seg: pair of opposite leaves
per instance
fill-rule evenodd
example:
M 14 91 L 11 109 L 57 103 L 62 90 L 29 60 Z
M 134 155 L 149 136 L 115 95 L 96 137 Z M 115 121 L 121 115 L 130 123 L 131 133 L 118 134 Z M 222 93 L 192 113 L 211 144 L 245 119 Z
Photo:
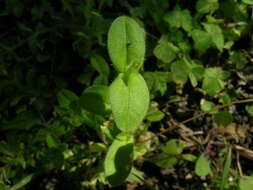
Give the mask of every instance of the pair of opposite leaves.
M 118 185 L 125 181 L 132 169 L 133 157 L 133 149 L 134 139 L 131 133 L 136 130 L 141 123 L 147 112 L 149 104 L 149 93 L 148 88 L 144 79 L 138 72 L 144 61 L 145 51 L 145 39 L 144 30 L 132 19 L 126 16 L 122 16 L 115 19 L 109 30 L 108 37 L 108 49 L 110 57 L 115 67 L 119 74 L 115 80 L 114 80 L 109 89 L 109 95 L 111 107 L 116 125 L 122 132 L 115 137 L 115 139 L 109 148 L 104 163 L 106 176 L 111 185 Z
M 109 89 L 109 94 L 111 106 L 115 121 L 117 126 L 121 131 L 126 132 L 131 132 L 137 129 L 144 117 L 148 109 L 149 101 L 149 92 L 145 81 L 141 75 L 138 72 L 144 61 L 145 51 L 145 38 L 144 31 L 134 20 L 130 18 L 125 16 L 121 16 L 116 19 L 112 24 L 109 30 L 108 37 L 108 49 L 110 57 L 116 69 L 120 73 L 111 85 Z

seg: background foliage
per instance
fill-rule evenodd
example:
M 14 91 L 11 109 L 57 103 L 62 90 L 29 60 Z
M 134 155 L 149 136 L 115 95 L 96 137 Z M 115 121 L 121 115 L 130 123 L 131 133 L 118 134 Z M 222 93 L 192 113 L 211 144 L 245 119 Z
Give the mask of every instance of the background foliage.
M 252 173 L 253 169 L 252 158 L 252 126 L 253 104 L 233 104 L 236 100 L 252 98 L 253 44 L 252 36 L 253 4 L 252 0 L 178 0 L 174 1 L 160 0 L 123 1 L 103 0 L 61 0 L 57 1 L 41 0 L 36 1 L 2 0 L 0 4 L 0 99 L 0 190 L 33 189 L 106 189 L 111 188 L 104 174 L 103 163 L 107 149 L 119 131 L 115 126 L 108 101 L 108 86 L 117 74 L 111 64 L 107 50 L 107 35 L 110 24 L 117 16 L 127 15 L 135 19 L 146 30 L 146 56 L 144 66 L 141 70 L 150 90 L 151 102 L 148 114 L 136 134 L 136 143 L 134 147 L 134 168 L 125 183 L 115 189 L 236 189 L 246 190 L 252 189 L 253 183 Z M 197 117 L 194 121 L 180 122 L 204 112 L 205 117 Z M 166 130 L 161 136 L 155 135 Z

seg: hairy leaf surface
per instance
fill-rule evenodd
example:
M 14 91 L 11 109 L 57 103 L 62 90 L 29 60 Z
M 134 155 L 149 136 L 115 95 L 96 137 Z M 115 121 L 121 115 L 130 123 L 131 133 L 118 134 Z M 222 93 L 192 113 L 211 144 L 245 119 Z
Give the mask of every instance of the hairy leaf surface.
M 127 132 L 134 131 L 140 124 L 147 112 L 149 103 L 149 93 L 148 88 L 143 78 L 140 74 L 136 73 L 131 73 L 124 81 L 124 75 L 120 74 L 110 86 L 109 92 L 111 107 L 117 126 L 121 131 Z
M 115 67 L 118 72 L 126 72 L 130 67 L 134 67 L 136 71 L 140 68 L 144 61 L 145 49 L 145 39 L 144 30 L 134 20 L 129 17 L 121 16 L 114 20 L 109 30 L 108 37 L 108 49 L 110 57 Z

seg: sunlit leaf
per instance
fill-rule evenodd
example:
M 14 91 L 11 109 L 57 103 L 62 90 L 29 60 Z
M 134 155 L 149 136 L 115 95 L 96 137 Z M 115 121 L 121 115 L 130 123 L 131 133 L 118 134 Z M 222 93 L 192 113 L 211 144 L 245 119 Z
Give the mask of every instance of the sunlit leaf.
M 185 160 L 192 162 L 195 162 L 197 159 L 197 157 L 191 154 L 182 154 L 182 158 Z
M 166 153 L 170 155 L 174 155 L 181 154 L 185 146 L 185 144 L 179 140 L 177 139 L 172 139 L 170 140 L 160 148 Z
M 146 119 L 152 122 L 157 122 L 163 119 L 165 114 L 163 112 L 159 111 L 152 111 L 154 112 L 149 112 L 146 117 Z
M 205 176 L 211 173 L 212 173 L 211 170 L 211 169 L 210 165 L 208 161 L 204 156 L 205 155 L 201 155 L 196 162 L 195 169 L 195 173 L 199 176 Z
M 108 35 L 108 49 L 110 57 L 116 69 L 120 72 L 126 72 L 131 66 L 136 72 L 140 68 L 144 61 L 145 49 L 145 39 L 144 30 L 140 27 L 136 21 L 129 17 L 125 16 L 121 16 L 114 20 L 109 30 Z
M 242 190 L 252 190 L 253 188 L 253 177 L 251 176 L 244 176 L 240 178 L 239 183 L 239 189 Z
M 201 99 L 200 103 L 201 109 L 202 111 L 207 112 L 208 112 L 214 108 L 215 104 L 212 102 L 208 101 L 204 99 Z
M 123 74 L 120 74 L 111 85 L 109 91 L 110 101 L 112 110 L 117 127 L 124 132 L 136 130 L 141 123 L 145 116 L 147 112 L 149 103 L 149 93 L 148 88 L 143 78 L 140 74 L 136 73 L 131 73 L 125 80 Z

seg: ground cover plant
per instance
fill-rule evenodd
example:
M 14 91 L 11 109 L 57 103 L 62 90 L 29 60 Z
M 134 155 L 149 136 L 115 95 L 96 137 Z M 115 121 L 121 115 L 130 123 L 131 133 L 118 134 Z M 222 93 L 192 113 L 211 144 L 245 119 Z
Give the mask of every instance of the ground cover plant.
M 54 190 L 74 189 L 78 190 L 87 189 L 153 189 L 157 190 L 170 189 L 186 190 L 190 189 L 217 190 L 253 190 L 253 97 L 252 93 L 253 75 L 253 0 L 144 0 L 136 1 L 124 0 L 120 1 L 106 0 L 66 0 L 56 1 L 42 0 L 34 1 L 2 0 L 0 4 L 0 99 L 0 190 L 18 190 L 43 189 Z

